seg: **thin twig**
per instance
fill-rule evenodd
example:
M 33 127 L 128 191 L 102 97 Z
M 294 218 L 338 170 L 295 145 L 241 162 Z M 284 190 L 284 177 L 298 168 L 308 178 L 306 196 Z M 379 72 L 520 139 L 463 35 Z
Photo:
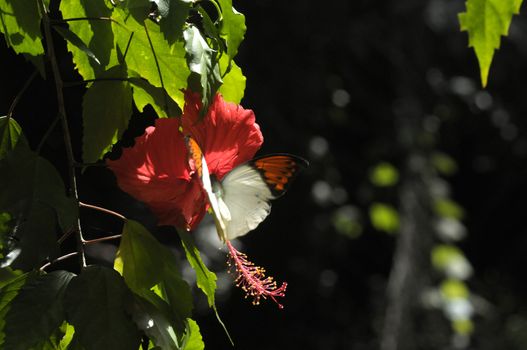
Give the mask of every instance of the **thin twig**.
M 119 23 L 110 17 L 77 17 L 75 18 L 69 18 L 58 20 L 51 20 L 49 21 L 53 24 L 63 23 L 73 21 L 81 21 L 85 20 L 90 21 L 98 20 L 105 21 L 110 21 L 115 23 Z
M 68 123 L 63 92 L 63 82 L 60 73 L 53 43 L 51 31 L 51 26 L 49 14 L 42 0 L 38 0 L 38 5 L 42 14 L 44 33 L 47 46 L 47 52 L 51 65 L 56 88 L 58 111 L 62 126 L 68 164 L 69 176 L 69 194 L 78 202 L 77 184 L 74 154 Z M 86 267 L 86 261 L 84 252 L 82 230 L 79 217 L 77 221 L 75 229 L 77 242 L 77 250 L 79 257 L 79 262 L 82 268 Z
M 46 131 L 37 147 L 36 152 L 38 154 L 40 154 L 42 148 L 45 143 L 45 142 L 51 134 L 52 132 L 55 128 L 57 124 L 60 120 L 60 118 L 58 115 L 53 121 Z
M 78 255 L 78 252 L 76 251 L 74 252 L 73 252 L 57 258 L 41 266 L 39 270 L 42 271 L 53 264 L 61 261 L 73 256 Z
M 66 232 L 57 240 L 57 242 L 59 245 L 63 243 L 74 231 L 75 230 L 70 230 Z
M 33 80 L 36 76 L 38 72 L 36 68 L 28 79 L 27 79 L 25 83 L 12 102 L 7 114 L 7 119 L 9 120 L 12 116 L 14 109 L 18 103 L 20 99 L 30 85 Z
M 116 235 L 108 236 L 95 239 L 88 240 L 84 240 L 83 243 L 86 245 L 102 242 L 104 241 L 117 239 L 122 237 L 122 234 L 118 234 Z
M 110 77 L 112 78 L 105 78 L 89 79 L 80 81 L 70 82 L 63 82 L 63 87 L 73 87 L 86 84 L 93 82 L 108 81 L 129 81 L 129 78 L 117 78 Z
M 114 211 L 104 208 L 89 204 L 83 203 L 84 202 L 79 202 L 79 206 L 96 210 L 112 215 L 118 217 L 123 220 L 126 220 L 126 217 Z
M 125 61 L 129 48 L 131 44 L 131 42 L 135 32 L 132 32 L 127 43 L 127 45 L 125 49 L 125 51 L 123 55 L 123 61 Z
M 145 22 L 143 25 L 152 53 L 154 57 L 155 62 L 159 77 L 161 86 L 163 90 L 164 94 L 162 95 L 164 96 L 165 110 L 167 114 L 169 113 L 168 104 L 168 98 L 167 94 L 162 77 L 160 66 L 155 52 L 154 47 L 152 42 Z

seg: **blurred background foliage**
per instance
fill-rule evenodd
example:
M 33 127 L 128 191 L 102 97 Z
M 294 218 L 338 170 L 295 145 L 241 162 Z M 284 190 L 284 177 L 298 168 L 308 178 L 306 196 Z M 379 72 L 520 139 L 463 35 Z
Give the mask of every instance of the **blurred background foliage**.
M 460 32 L 457 14 L 465 9 L 463 0 L 433 0 L 365 1 L 330 0 L 323 2 L 260 0 L 238 2 L 233 5 L 246 16 L 248 30 L 236 61 L 248 79 L 243 105 L 254 110 L 266 140 L 260 153 L 287 152 L 305 157 L 311 164 L 284 197 L 274 203 L 272 215 L 254 232 L 237 242 L 256 264 L 265 266 L 270 274 L 289 283 L 283 311 L 271 302 L 256 307 L 243 299 L 243 293 L 232 286 L 232 280 L 225 270 L 225 253 L 218 249 L 210 220 L 195 233 L 208 266 L 219 275 L 218 308 L 239 349 L 391 349 L 390 340 L 396 334 L 403 349 L 527 349 L 527 308 L 524 266 L 527 262 L 527 232 L 524 213 L 527 201 L 527 101 L 526 97 L 527 16 L 514 17 L 509 34 L 493 61 L 487 89 L 480 88 L 478 65 L 473 51 L 467 47 L 467 34 Z M 80 180 L 80 199 L 86 202 L 117 210 L 155 230 L 156 237 L 182 255 L 175 230 L 165 227 L 155 228 L 155 219 L 144 206 L 120 191 L 111 172 L 103 167 L 87 168 Z M 55 114 L 55 100 L 49 96 L 53 83 L 36 79 L 14 113 L 34 149 Z M 34 68 L 1 44 L 1 107 L 5 112 Z M 230 349 L 228 340 L 203 298 L 194 311 L 208 349 Z M 119 221 L 94 212 L 81 211 L 87 238 L 119 232 Z M 82 85 L 65 91 L 77 151 L 80 155 Z M 155 118 L 154 110 L 136 113 L 120 145 L 129 146 Z M 42 154 L 65 172 L 62 139 L 58 134 L 43 147 Z M 111 262 L 116 248 L 110 243 L 90 247 L 89 260 Z M 78 80 L 64 46 L 61 61 L 66 80 Z M 404 279 L 397 279 L 401 271 L 408 273 Z

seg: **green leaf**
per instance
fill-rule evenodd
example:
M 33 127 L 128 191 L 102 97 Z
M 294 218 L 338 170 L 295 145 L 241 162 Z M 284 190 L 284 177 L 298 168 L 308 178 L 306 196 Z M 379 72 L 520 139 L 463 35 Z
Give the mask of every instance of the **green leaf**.
M 25 140 L 20 126 L 13 118 L 9 118 L 3 115 L 0 119 L 0 160 L 4 158 L 7 154 L 9 152 L 13 150 L 20 139 L 27 144 Z
M 190 74 L 185 58 L 185 51 L 183 42 L 177 41 L 170 46 L 166 40 L 158 25 L 151 21 L 146 21 L 142 24 L 138 22 L 132 17 L 128 16 L 117 7 L 113 12 L 112 17 L 112 27 L 114 31 L 116 45 L 122 49 L 126 48 L 130 37 L 133 32 L 133 35 L 126 58 L 126 62 L 128 69 L 135 72 L 145 79 L 152 85 L 156 87 L 164 87 L 172 99 L 177 102 L 180 107 L 184 107 L 184 99 L 182 89 L 187 88 L 187 78 Z M 161 84 L 161 75 L 163 84 Z
M 456 202 L 449 199 L 439 199 L 434 202 L 434 207 L 436 214 L 440 216 L 440 217 L 449 218 L 460 220 L 464 217 L 464 211 L 462 207 Z
M 40 29 L 41 14 L 38 8 L 37 1 L 29 0 L 0 0 L 0 30 L 4 35 L 7 45 L 12 48 L 18 54 L 26 54 L 40 60 L 44 53 L 44 49 L 42 43 L 42 35 Z
M 99 64 L 87 55 L 87 51 L 69 41 L 67 43 L 68 51 L 72 53 L 74 63 L 80 75 L 86 80 L 94 78 L 105 71 L 107 67 L 117 64 L 117 59 L 114 51 L 114 36 L 112 30 L 112 26 L 110 20 L 78 20 L 68 22 L 69 30 L 77 36 L 83 44 L 84 42 L 91 53 L 98 59 Z M 82 0 L 78 1 L 60 1 L 60 10 L 64 19 L 73 18 L 84 18 L 88 17 L 95 18 L 110 18 L 112 11 L 107 6 L 105 1 L 99 0 Z
M 216 61 L 216 55 L 202 36 L 198 28 L 190 24 L 184 31 L 183 34 L 185 41 L 185 49 L 187 53 L 187 61 L 191 72 L 197 74 L 199 77 L 203 107 L 202 111 L 205 113 L 215 94 L 222 82 L 219 69 L 219 65 Z
M 147 336 L 151 339 L 154 344 L 162 349 L 180 349 L 177 332 L 173 325 L 174 322 L 168 305 L 159 297 L 152 292 L 150 292 L 147 298 L 135 294 L 132 306 L 132 317 L 140 330 L 144 331 Z M 181 338 L 181 332 L 179 338 Z
M 127 81 L 111 80 L 95 81 L 88 89 L 85 94 L 83 100 L 83 125 L 84 129 L 83 150 L 83 158 L 85 162 L 90 163 L 95 162 L 103 157 L 104 154 L 110 150 L 113 144 L 117 142 L 127 128 L 129 120 L 132 114 L 132 90 L 130 85 Z M 102 74 L 100 78 L 113 78 L 122 79 L 126 78 L 126 73 L 124 68 L 120 66 L 114 66 Z
M 63 38 L 76 47 L 82 51 L 92 59 L 100 66 L 100 62 L 96 56 L 77 35 L 68 29 L 56 26 L 54 26 L 55 31 L 60 34 Z
M 187 282 L 183 280 L 174 265 L 174 268 L 165 268 L 165 273 L 163 277 L 163 281 L 160 286 L 163 297 L 169 304 L 173 315 L 177 316 L 177 320 L 181 321 L 191 316 L 193 307 L 191 290 Z M 169 261 L 166 257 L 164 261 Z M 171 256 L 173 260 L 172 253 Z
M 140 341 L 140 335 L 135 325 L 125 311 L 125 307 L 132 297 L 131 292 L 126 286 L 121 276 L 114 270 L 98 266 L 89 266 L 78 276 L 72 279 L 64 295 L 64 304 L 68 322 L 75 327 L 75 334 L 72 342 L 77 340 L 88 350 L 110 349 L 115 350 L 121 350 L 138 349 Z
M 443 296 L 447 299 L 468 298 L 470 293 L 468 288 L 464 282 L 454 279 L 448 279 L 441 283 L 441 292 Z
M 246 84 L 246 78 L 243 74 L 241 68 L 232 60 L 230 60 L 228 56 L 224 54 L 221 57 L 219 62 L 220 66 L 220 71 L 224 72 L 228 70 L 228 72 L 223 78 L 223 83 L 218 90 L 222 95 L 225 100 L 238 104 L 240 103 L 244 95 Z M 230 68 L 228 67 L 230 62 Z
M 143 22 L 147 18 L 150 11 L 151 5 L 150 0 L 125 0 L 118 3 L 125 11 L 133 16 L 137 22 Z
M 495 50 L 500 47 L 501 36 L 507 36 L 513 14 L 518 14 L 523 0 L 468 0 L 466 3 L 466 12 L 459 14 L 460 27 L 462 31 L 467 31 L 469 36 L 469 46 L 474 48 L 480 67 L 481 81 L 484 88 L 487 84 L 489 71 Z
M 0 345 L 4 344 L 5 336 L 4 329 L 6 325 L 6 320 L 5 316 L 9 311 L 12 301 L 17 295 L 27 280 L 30 280 L 35 277 L 36 273 L 27 273 L 10 279 L 7 283 L 3 283 L 0 288 Z
M 195 321 L 191 319 L 187 319 L 188 322 L 186 335 L 182 349 L 187 350 L 202 350 L 205 348 L 200 331 L 199 327 Z
M 35 345 L 30 348 L 24 348 L 31 350 L 62 350 L 66 348 L 61 346 L 61 340 L 65 334 L 63 330 L 65 327 L 55 328 L 50 337 L 39 342 Z
M 158 7 L 161 18 L 159 23 L 161 30 L 169 44 L 173 44 L 177 39 L 181 37 L 182 28 L 188 16 L 193 0 L 154 0 Z
M 164 255 L 161 251 L 165 249 L 142 225 L 135 221 L 126 219 L 123 229 L 121 241 L 117 255 L 121 259 L 123 268 L 122 273 L 124 279 L 127 285 L 134 291 L 139 293 L 143 290 L 148 290 L 161 281 L 164 273 L 163 268 L 165 263 L 164 259 Z
M 440 152 L 435 152 L 432 156 L 431 160 L 433 165 L 437 170 L 441 174 L 447 176 L 452 175 L 457 172 L 458 168 L 456 161 L 448 155 Z
M 152 106 L 155 111 L 160 118 L 173 117 L 181 115 L 181 110 L 175 101 L 162 89 L 154 86 L 144 79 L 137 77 L 133 77 L 128 79 L 132 86 L 133 92 L 133 99 L 138 110 L 144 112 L 144 109 L 148 104 Z
M 46 160 L 38 156 L 19 143 L 16 148 L 0 161 L 0 188 L 6 189 L 0 192 L 0 212 L 7 212 L 17 224 L 10 235 L 9 246 L 11 253 L 4 264 L 8 265 L 12 263 L 14 267 L 26 270 L 39 266 L 47 257 L 56 253 L 58 247 L 56 242 L 60 224 L 64 232 L 70 229 L 76 220 L 76 202 L 66 196 L 64 185 L 60 176 L 54 167 Z
M 65 316 L 62 304 L 62 298 L 67 285 L 75 274 L 65 271 L 56 271 L 35 278 L 27 282 L 21 289 L 18 294 L 11 303 L 11 307 L 6 316 L 6 325 L 4 329 L 5 337 L 4 348 L 16 350 L 16 349 L 25 350 L 30 348 L 42 342 L 46 342 L 52 335 L 55 330 L 63 323 Z M 28 320 L 31 320 L 31 327 L 28 327 Z
M 208 303 L 211 308 L 215 305 L 216 275 L 206 267 L 201 258 L 199 251 L 195 245 L 189 233 L 182 230 L 177 230 L 186 253 L 186 257 L 192 267 L 196 273 L 197 286 L 200 288 L 207 297 Z
M 0 289 L 4 287 L 4 286 L 20 276 L 22 273 L 18 270 L 14 270 L 8 267 L 4 267 L 6 268 L 0 268 Z
M 244 15 L 236 11 L 232 6 L 232 0 L 217 0 L 222 10 L 222 20 L 220 26 L 220 34 L 222 38 L 224 38 L 227 44 L 227 55 L 233 60 L 237 54 L 239 45 L 243 41 L 246 30 L 245 19 Z
M 398 182 L 399 176 L 398 170 L 391 164 L 386 162 L 381 162 L 374 167 L 370 174 L 370 181 L 375 185 L 379 187 L 385 187 L 394 186 Z
M 452 321 L 452 327 L 456 333 L 466 336 L 471 334 L 474 330 L 474 324 L 472 320 L 468 319 L 457 319 Z
M 454 260 L 460 259 L 464 259 L 464 256 L 460 249 L 454 246 L 450 245 L 439 245 L 434 247 L 432 251 L 432 263 L 435 268 L 439 270 L 444 270 L 447 266 L 449 264 Z
M 382 231 L 389 233 L 396 233 L 399 228 L 399 216 L 397 210 L 390 205 L 386 204 L 379 203 L 375 203 L 370 206 L 369 214 L 372 224 L 377 230 Z
M 186 318 L 191 316 L 192 306 L 192 297 L 189 286 L 180 276 L 175 262 L 175 258 L 168 248 L 162 245 L 140 224 L 132 220 L 127 220 L 123 228 L 123 234 L 114 267 L 117 271 L 121 271 L 127 285 L 135 292 L 144 297 L 149 294 L 154 285 L 161 291 L 160 295 L 167 301 L 174 319 L 174 326 L 179 332 L 183 332 L 183 322 Z
M 60 341 L 59 345 L 59 349 L 67 349 L 70 344 L 72 341 L 74 334 L 75 331 L 73 326 L 66 322 L 65 322 L 63 326 L 64 335 Z

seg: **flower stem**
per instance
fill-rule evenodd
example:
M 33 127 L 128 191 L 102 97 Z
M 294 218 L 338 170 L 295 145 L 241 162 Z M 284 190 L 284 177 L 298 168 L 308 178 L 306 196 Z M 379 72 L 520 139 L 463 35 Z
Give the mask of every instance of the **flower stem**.
M 42 16 L 45 40 L 47 44 L 47 54 L 50 61 L 55 84 L 59 116 L 62 126 L 67 159 L 68 163 L 69 179 L 69 193 L 78 203 L 78 196 L 76 174 L 74 155 L 67 117 L 63 92 L 63 83 L 59 69 L 51 32 L 51 21 L 43 0 L 39 0 L 38 3 Z M 79 258 L 79 262 L 82 268 L 86 267 L 86 261 L 84 252 L 82 231 L 79 217 L 77 219 L 75 231 L 77 242 L 77 251 Z

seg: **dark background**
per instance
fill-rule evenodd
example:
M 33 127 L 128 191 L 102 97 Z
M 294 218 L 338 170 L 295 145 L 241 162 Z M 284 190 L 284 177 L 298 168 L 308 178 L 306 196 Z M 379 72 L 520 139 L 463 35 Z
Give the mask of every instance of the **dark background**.
M 259 228 L 238 242 L 254 262 L 265 267 L 270 275 L 289 284 L 282 311 L 271 300 L 254 307 L 232 283 L 226 272 L 225 254 L 209 243 L 210 223 L 204 222 L 197 238 L 211 269 L 219 274 L 218 310 L 239 349 L 379 349 L 387 303 L 386 292 L 398 236 L 376 231 L 368 220 L 368 207 L 375 201 L 388 202 L 399 208 L 403 203 L 399 188 L 378 189 L 367 180 L 370 169 L 381 161 L 389 161 L 401 170 L 401 183 L 414 181 L 404 172 L 410 153 L 419 151 L 420 143 L 408 147 L 400 135 L 407 133 L 418 139 L 424 135 L 434 140 L 421 151 L 439 150 L 448 154 L 457 162 L 458 171 L 447 179 L 452 196 L 464 209 L 468 236 L 458 244 L 475 270 L 467 283 L 476 301 L 475 330 L 468 349 L 527 349 L 527 314 L 525 273 L 527 242 L 525 219 L 527 184 L 526 66 L 527 46 L 527 19 L 522 15 L 514 18 L 509 37 L 504 40 L 491 68 L 488 89 L 480 88 L 478 64 L 472 49 L 467 48 L 467 34 L 460 32 L 456 14 L 464 10 L 463 0 L 401 0 L 397 1 L 331 0 L 323 2 L 262 0 L 235 2 L 236 9 L 245 14 L 248 30 L 237 60 L 248 79 L 243 106 L 254 110 L 266 140 L 260 153 L 287 152 L 303 156 L 312 163 L 291 188 L 288 194 L 274 203 L 272 214 Z M 113 209 L 148 226 L 161 241 L 171 245 L 181 255 L 172 228 L 155 228 L 155 218 L 139 203 L 117 189 L 113 175 L 104 167 L 88 168 L 80 178 L 80 196 L 83 201 Z M 14 118 L 20 122 L 32 146 L 36 146 L 56 112 L 54 85 L 37 77 L 16 108 Z M 414 326 L 412 349 L 455 349 L 449 322 L 439 310 L 426 308 L 416 299 L 409 320 Z M 34 68 L 1 44 L 2 62 L 0 96 L 3 115 Z M 207 349 L 230 349 L 229 341 L 198 291 L 195 316 L 200 326 Z M 82 86 L 68 89 L 65 96 L 77 152 L 80 156 Z M 119 223 L 98 213 L 81 211 L 88 239 L 117 232 Z M 340 233 L 333 224 L 334 213 L 342 207 L 353 208 L 363 229 L 354 237 Z M 59 129 L 44 147 L 42 154 L 64 172 L 64 153 Z M 127 146 L 153 121 L 153 112 L 135 115 L 122 143 Z M 90 262 L 104 261 L 116 251 L 113 244 L 95 246 L 89 253 Z M 61 68 L 65 80 L 78 80 L 62 47 Z M 436 287 L 441 278 L 426 265 L 428 287 Z

